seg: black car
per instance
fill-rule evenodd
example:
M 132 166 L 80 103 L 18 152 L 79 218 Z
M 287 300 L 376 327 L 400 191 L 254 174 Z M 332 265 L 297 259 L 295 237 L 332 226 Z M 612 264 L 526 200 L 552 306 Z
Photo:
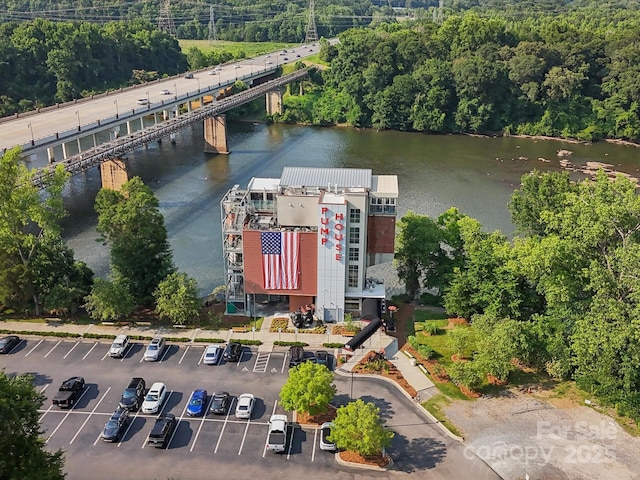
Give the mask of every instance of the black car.
M 210 409 L 211 413 L 219 415 L 223 415 L 227 413 L 229 407 L 231 402 L 231 398 L 229 392 L 220 392 L 214 394 L 212 398 Z
M 299 346 L 291 346 L 289 352 L 289 368 L 294 367 L 298 365 L 303 362 L 304 354 L 304 349 Z
M 175 416 L 169 413 L 166 413 L 161 415 L 156 419 L 148 438 L 148 445 L 158 448 L 164 448 L 166 447 L 177 424 Z
M 10 335 L 4 337 L 0 339 L 0 353 L 5 354 L 11 353 L 11 352 L 21 341 L 19 337 L 15 335 Z
M 137 411 L 141 406 L 145 396 L 146 388 L 145 380 L 142 378 L 136 377 L 131 379 L 130 383 L 123 393 L 119 403 L 119 406 L 130 411 Z
M 106 424 L 102 433 L 102 440 L 108 442 L 116 442 L 125 431 L 130 419 L 129 411 L 123 408 L 119 407 L 112 415 Z
M 195 76 L 191 73 L 187 73 L 184 77 L 186 79 L 193 79 L 194 77 Z
M 224 361 L 231 361 L 236 362 L 239 360 L 242 353 L 242 345 L 238 343 L 234 342 L 230 342 L 226 347 L 223 354 Z

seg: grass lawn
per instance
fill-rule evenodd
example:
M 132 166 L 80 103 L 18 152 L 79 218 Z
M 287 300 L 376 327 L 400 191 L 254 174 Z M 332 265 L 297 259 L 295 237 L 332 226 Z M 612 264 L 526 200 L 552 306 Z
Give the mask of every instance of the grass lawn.
M 238 42 L 222 41 L 210 42 L 207 40 L 179 40 L 179 44 L 183 52 L 186 53 L 188 49 L 194 46 L 206 53 L 218 51 L 226 51 L 231 52 L 234 58 L 252 57 L 269 53 L 280 50 L 288 49 L 297 47 L 299 44 L 286 43 L 280 42 Z
M 427 401 L 422 403 L 422 406 L 428 411 L 441 423 L 450 431 L 455 435 L 462 436 L 461 432 L 458 430 L 457 426 L 450 422 L 442 410 L 442 408 L 450 403 L 450 398 L 443 394 L 439 394 L 432 397 Z

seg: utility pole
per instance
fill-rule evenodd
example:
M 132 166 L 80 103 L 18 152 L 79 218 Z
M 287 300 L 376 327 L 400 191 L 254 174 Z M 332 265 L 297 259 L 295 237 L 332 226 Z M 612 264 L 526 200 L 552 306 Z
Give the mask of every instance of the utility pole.
M 210 14 L 209 27 L 208 40 L 210 43 L 218 40 L 215 22 L 215 16 L 213 8 L 213 4 L 210 7 Z
M 176 37 L 176 29 L 171 15 L 170 6 L 170 0 L 161 0 L 161 6 L 158 19 L 158 29 L 165 32 L 174 37 Z
M 314 10 L 315 10 L 314 0 L 310 0 L 309 7 L 309 16 L 304 43 L 313 43 L 318 41 L 317 27 L 316 27 Z

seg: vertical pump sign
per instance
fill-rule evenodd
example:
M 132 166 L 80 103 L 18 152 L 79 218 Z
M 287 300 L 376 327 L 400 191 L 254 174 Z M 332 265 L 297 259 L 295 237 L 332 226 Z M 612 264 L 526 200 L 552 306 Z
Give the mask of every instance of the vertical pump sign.
M 330 210 L 326 207 L 321 207 L 320 223 L 324 226 L 320 228 L 321 244 L 324 245 L 332 241 L 335 249 L 335 260 L 341 262 L 343 258 L 344 226 L 344 213 L 336 213 L 333 217 L 334 222 L 332 226 Z

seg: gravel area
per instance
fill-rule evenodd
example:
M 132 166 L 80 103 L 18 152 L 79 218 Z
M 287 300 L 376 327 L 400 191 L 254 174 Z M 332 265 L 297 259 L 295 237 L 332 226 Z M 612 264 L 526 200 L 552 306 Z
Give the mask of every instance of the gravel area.
M 462 430 L 469 455 L 475 454 L 481 458 L 505 479 L 549 479 L 576 480 L 588 479 L 615 480 L 640 479 L 640 439 L 630 436 L 609 417 L 600 413 L 592 407 L 576 405 L 567 401 L 544 398 L 543 394 L 528 394 L 513 388 L 496 397 L 483 397 L 473 401 L 457 401 L 444 408 L 446 415 Z

